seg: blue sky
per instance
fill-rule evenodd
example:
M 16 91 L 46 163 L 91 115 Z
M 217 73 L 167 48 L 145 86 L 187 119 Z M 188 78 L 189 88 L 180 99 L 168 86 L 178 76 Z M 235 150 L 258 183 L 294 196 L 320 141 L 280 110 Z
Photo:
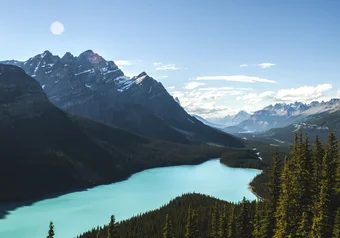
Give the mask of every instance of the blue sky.
M 54 54 L 62 55 L 68 51 L 76 55 L 88 49 L 92 49 L 108 60 L 113 60 L 119 64 L 127 75 L 135 75 L 143 71 L 162 82 L 173 96 L 178 96 L 183 106 L 191 113 L 196 113 L 206 117 L 219 117 L 243 109 L 253 111 L 275 102 L 282 101 L 291 102 L 297 100 L 307 102 L 314 100 L 326 100 L 330 98 L 340 96 L 340 0 L 287 0 L 283 1 L 263 0 L 242 0 L 238 1 L 224 0 L 204 1 L 194 0 L 150 1 L 114 0 L 84 1 L 74 0 L 42 1 L 38 0 L 32 1 L 17 0 L 3 3 L 0 18 L 1 43 L 0 60 L 11 59 L 25 60 L 48 49 Z M 50 27 L 56 20 L 64 25 L 64 32 L 59 35 L 51 34 Z

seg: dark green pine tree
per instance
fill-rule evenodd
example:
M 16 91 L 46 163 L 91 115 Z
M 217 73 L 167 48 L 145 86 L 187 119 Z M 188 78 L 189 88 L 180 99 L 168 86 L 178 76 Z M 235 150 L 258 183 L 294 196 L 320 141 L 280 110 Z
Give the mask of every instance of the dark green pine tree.
M 325 237 L 330 237 L 329 234 L 329 225 L 330 227 L 329 220 L 328 212 L 329 196 L 328 192 L 329 190 L 329 184 L 327 180 L 322 179 L 319 196 L 318 200 L 315 207 L 314 208 L 314 214 L 312 223 L 311 234 L 312 237 L 320 238 Z M 327 156 L 326 154 L 325 157 Z
M 235 209 L 235 205 L 233 204 L 231 204 L 229 213 L 228 226 L 228 238 L 232 238 L 236 237 L 236 222 Z
M 336 215 L 334 220 L 333 231 L 332 238 L 340 238 L 340 206 L 337 210 Z
M 113 214 L 110 219 L 110 222 L 108 226 L 108 236 L 106 237 L 111 238 L 116 238 L 118 237 L 117 230 L 117 225 L 115 221 L 115 217 Z
M 252 230 L 251 223 L 249 215 L 249 203 L 246 199 L 245 197 L 244 197 L 241 203 L 241 208 L 239 218 L 237 224 L 237 228 L 238 236 L 244 238 L 252 237 Z
M 310 231 L 310 227 L 308 223 L 309 223 L 307 212 L 303 212 L 301 221 L 298 228 L 297 232 L 297 236 L 296 237 L 306 238 L 309 237 Z
M 265 237 L 263 231 L 261 227 L 262 225 L 262 221 L 261 210 L 259 206 L 261 202 L 257 201 L 256 204 L 255 214 L 253 220 L 253 232 L 252 234 L 254 238 L 260 238 Z M 275 217 L 274 218 L 275 220 Z
M 328 209 L 328 213 L 331 220 L 331 226 L 335 218 L 336 212 L 336 211 L 339 206 L 339 202 L 338 198 L 339 198 L 337 189 L 339 188 L 338 185 L 339 181 L 337 175 L 338 177 L 338 169 L 340 161 L 339 154 L 339 145 L 333 131 L 331 131 L 330 136 L 329 134 L 328 141 L 326 147 L 326 151 L 328 156 L 324 162 L 322 175 L 324 179 L 328 179 L 329 183 L 329 201 L 330 203 Z
M 218 237 L 221 238 L 227 238 L 227 223 L 226 212 L 227 214 L 226 209 L 226 205 L 224 205 L 223 209 L 220 214 L 219 218 L 218 233 Z
M 167 213 L 165 221 L 164 230 L 163 237 L 166 238 L 174 238 L 174 233 L 173 235 L 171 220 L 169 220 L 169 216 Z
M 275 220 L 275 215 L 277 208 L 277 204 L 279 200 L 281 185 L 282 162 L 279 157 L 279 153 L 277 148 L 276 148 L 273 159 L 273 163 L 269 173 L 269 181 L 267 184 L 267 193 L 265 207 L 265 211 L 266 213 L 264 218 L 263 225 L 261 229 L 257 231 L 257 237 L 266 237 L 270 238 L 273 237 L 275 226 L 276 218 Z
M 51 220 L 49 227 L 49 229 L 47 238 L 54 238 L 55 233 L 54 232 L 54 225 L 52 221 Z
M 191 205 L 189 205 L 187 216 L 186 227 L 185 237 L 188 238 L 195 238 L 193 237 L 192 226 L 192 221 L 191 217 L 192 219 L 191 213 L 192 215 L 191 209 Z
M 190 211 L 192 212 L 191 217 L 192 228 L 192 232 L 193 238 L 200 238 L 199 233 L 199 229 L 198 214 L 195 210 Z
M 213 208 L 212 215 L 211 224 L 211 228 L 210 237 L 213 238 L 217 238 L 218 236 L 218 231 L 217 227 L 218 229 L 217 222 L 217 205 L 215 204 Z
M 100 231 L 97 231 L 96 236 L 96 238 L 100 238 L 101 236 L 100 235 Z
M 323 147 L 320 141 L 318 136 L 316 136 L 316 137 L 313 148 L 313 164 L 312 162 L 313 170 L 313 178 L 312 183 L 313 181 L 312 190 L 314 194 L 313 199 L 315 203 L 320 192 L 321 176 L 322 172 L 322 168 L 323 158 L 325 154 L 324 148 Z
M 298 225 L 299 223 L 297 234 L 298 237 L 306 237 L 310 231 L 312 223 L 313 199 L 313 174 L 312 157 L 309 144 L 308 136 L 306 134 L 304 142 L 301 146 L 301 155 L 298 162 L 297 170 L 295 176 L 297 177 L 296 181 L 295 179 L 298 198 L 297 201 L 297 208 L 295 216 L 299 216 Z
M 339 158 L 338 144 L 335 137 L 335 136 L 332 130 L 328 139 L 326 147 L 325 155 L 323 159 L 321 171 L 321 176 L 319 188 L 320 190 L 319 195 L 314 207 L 314 213 L 312 227 L 312 235 L 316 237 L 331 237 L 333 230 L 333 223 L 335 220 L 335 213 L 338 207 L 337 193 L 336 189 L 338 181 L 337 180 L 337 173 Z
M 290 168 L 291 170 L 290 162 L 285 158 L 284 166 L 281 178 L 282 183 L 281 184 L 281 190 L 278 205 L 276 215 L 275 213 L 276 219 L 276 226 L 274 232 L 274 238 L 276 238 L 293 237 L 291 232 L 291 228 L 294 224 L 291 223 L 293 222 L 289 219 L 291 214 L 293 213 L 292 204 L 293 203 L 295 202 L 293 196 L 292 198 L 291 189 L 291 179 Z

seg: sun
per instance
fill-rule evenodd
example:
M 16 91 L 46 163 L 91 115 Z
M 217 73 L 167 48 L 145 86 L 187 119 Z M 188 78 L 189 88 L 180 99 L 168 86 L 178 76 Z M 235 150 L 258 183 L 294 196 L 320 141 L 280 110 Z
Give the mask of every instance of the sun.
M 52 23 L 50 27 L 50 29 L 52 33 L 52 34 L 57 35 L 61 35 L 64 31 L 64 25 L 58 21 L 56 21 Z

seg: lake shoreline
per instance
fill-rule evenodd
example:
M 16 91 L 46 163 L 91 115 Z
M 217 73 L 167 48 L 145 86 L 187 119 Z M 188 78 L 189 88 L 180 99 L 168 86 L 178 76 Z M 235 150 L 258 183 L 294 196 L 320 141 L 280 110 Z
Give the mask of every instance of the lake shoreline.
M 18 208 L 26 206 L 31 206 L 35 203 L 50 199 L 52 199 L 72 193 L 80 192 L 89 190 L 99 186 L 108 185 L 121 182 L 128 180 L 132 176 L 141 172 L 151 169 L 163 168 L 175 166 L 184 166 L 199 165 L 211 160 L 219 160 L 219 162 L 225 166 L 230 168 L 245 169 L 259 171 L 263 171 L 259 169 L 240 167 L 235 167 L 229 166 L 222 162 L 220 158 L 211 158 L 209 159 L 205 159 L 196 161 L 192 161 L 192 163 L 186 163 L 184 164 L 180 163 L 176 163 L 147 168 L 135 171 L 128 175 L 123 178 L 106 183 L 102 183 L 87 187 L 75 189 L 70 190 L 45 196 L 40 198 L 23 201 L 16 201 L 5 203 L 0 203 L 0 220 L 5 219 L 8 214 L 12 211 L 16 210 Z M 249 189 L 256 197 L 261 198 L 260 196 L 253 191 L 253 187 L 250 185 L 251 181 L 249 184 Z
M 8 214 L 18 208 L 26 206 L 30 206 L 37 202 L 38 202 L 50 199 L 58 198 L 58 197 L 72 193 L 85 191 L 94 188 L 98 186 L 107 185 L 120 182 L 125 181 L 135 174 L 151 169 L 163 168 L 167 167 L 178 166 L 182 166 L 199 165 L 211 160 L 218 159 L 220 158 L 209 158 L 205 159 L 201 159 L 184 163 L 172 163 L 156 166 L 151 166 L 147 168 L 144 168 L 133 171 L 125 176 L 119 179 L 102 183 L 95 184 L 91 186 L 81 187 L 70 190 L 68 190 L 51 194 L 37 198 L 29 199 L 30 200 L 16 201 L 6 202 L 0 203 L 0 220 L 5 219 Z

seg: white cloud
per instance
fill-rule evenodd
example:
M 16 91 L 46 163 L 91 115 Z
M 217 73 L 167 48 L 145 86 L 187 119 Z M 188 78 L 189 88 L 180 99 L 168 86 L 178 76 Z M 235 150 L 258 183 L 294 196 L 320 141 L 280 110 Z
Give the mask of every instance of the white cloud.
M 194 89 L 200 86 L 202 86 L 206 84 L 204 83 L 194 82 L 191 82 L 187 83 L 185 87 L 183 88 L 187 89 L 191 90 L 189 89 Z
M 178 70 L 182 68 L 177 67 L 175 67 L 177 66 L 173 64 L 169 64 L 167 65 L 163 65 L 156 68 L 157 71 L 164 70 Z
M 260 104 L 258 103 L 268 104 L 274 102 L 294 102 L 298 101 L 307 103 L 313 101 L 320 101 L 325 99 L 324 95 L 333 88 L 331 84 L 320 84 L 316 86 L 305 86 L 297 88 L 285 89 L 278 90 L 277 92 L 271 91 L 266 91 L 260 94 L 252 93 L 237 97 L 237 100 L 242 100 L 248 104 Z
M 181 102 L 181 105 L 185 108 L 188 113 L 192 114 L 196 114 L 205 117 L 205 118 L 220 117 L 230 114 L 234 114 L 239 109 L 232 109 L 231 107 L 223 105 L 227 99 L 225 97 L 245 94 L 247 92 L 252 89 L 243 88 L 225 87 L 206 87 L 202 88 L 195 88 L 190 90 L 180 91 L 179 90 L 171 92 L 174 97 L 178 97 Z M 223 104 L 218 105 L 218 101 L 223 102 Z
M 269 63 L 262 63 L 257 65 L 260 67 L 263 68 L 268 68 L 276 65 L 277 64 Z
M 174 86 L 168 86 L 170 87 L 166 87 L 171 90 L 177 88 Z
M 120 68 L 124 68 L 124 66 L 129 66 L 133 64 L 132 61 L 126 60 L 117 60 L 113 62 Z
M 157 77 L 161 79 L 169 78 L 167 77 L 169 76 L 165 75 L 163 76 Z
M 154 62 L 153 64 L 154 66 L 158 66 L 162 64 L 162 62 Z
M 285 89 L 279 90 L 276 96 L 277 100 L 288 101 L 309 101 L 316 100 L 324 96 L 325 93 L 333 88 L 331 84 L 320 84 L 315 87 L 311 86 L 305 86 L 298 88 Z
M 336 98 L 340 98 L 340 89 L 338 92 L 337 90 L 336 97 Z
M 248 64 L 243 64 L 239 66 L 242 68 L 247 67 L 248 67 Z
M 257 82 L 272 83 L 276 83 L 276 81 L 258 77 L 253 76 L 237 75 L 232 75 L 230 76 L 200 76 L 195 79 L 200 80 L 222 80 L 227 81 L 242 82 L 253 83 Z

